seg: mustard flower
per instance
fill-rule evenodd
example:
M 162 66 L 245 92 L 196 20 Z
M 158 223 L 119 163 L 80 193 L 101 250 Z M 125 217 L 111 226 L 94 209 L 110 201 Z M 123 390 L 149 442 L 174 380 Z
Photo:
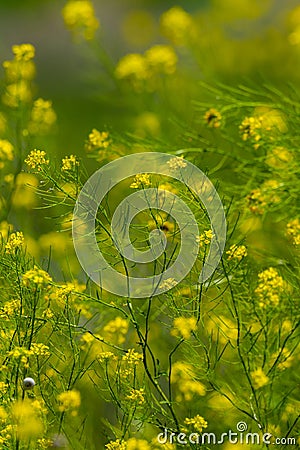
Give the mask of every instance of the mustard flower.
M 25 160 L 25 162 L 29 167 L 35 169 L 36 167 L 38 171 L 42 171 L 42 166 L 47 165 L 49 164 L 49 160 L 46 159 L 46 152 L 44 151 L 35 149 L 30 152 Z
M 59 411 L 63 412 L 68 411 L 72 411 L 73 415 L 76 415 L 76 412 L 74 410 L 78 409 L 81 403 L 81 399 L 79 391 L 75 390 L 69 390 L 64 392 L 63 392 L 58 395 L 59 407 Z
M 104 326 L 103 331 L 104 336 L 107 336 L 109 340 L 114 340 L 119 344 L 125 342 L 125 338 L 128 331 L 128 322 L 127 320 L 122 318 L 123 317 L 116 317 L 116 318 L 110 321 Z
M 258 274 L 258 278 L 259 282 L 257 287 L 255 291 L 259 299 L 259 306 L 263 308 L 270 305 L 273 306 L 279 306 L 280 295 L 284 292 L 286 285 L 283 279 L 275 268 L 271 267 Z
M 126 450 L 151 450 L 151 448 L 147 441 L 143 439 L 137 439 L 133 437 L 133 438 L 128 439 L 128 440 L 126 443 Z
M 258 369 L 251 372 L 251 377 L 253 381 L 253 384 L 256 389 L 258 389 L 268 384 L 269 380 L 268 376 L 267 376 L 261 368 Z
M 200 248 L 201 246 L 202 248 L 203 244 L 208 245 L 210 244 L 213 237 L 214 236 L 212 230 L 206 230 L 200 235 L 196 237 L 196 242 L 199 243 Z
M 72 155 L 68 156 L 66 156 L 66 157 L 62 159 L 62 165 L 61 170 L 64 171 L 71 171 L 75 169 L 79 164 L 79 161 L 78 161 L 76 156 Z
M 109 443 L 105 445 L 106 450 L 127 450 L 127 447 L 125 442 L 123 441 L 122 443 L 118 438 L 117 440 L 109 442 Z
M 19 250 L 24 244 L 24 237 L 22 232 L 17 232 L 11 234 L 8 241 L 5 246 L 5 252 L 8 254 L 15 254 L 17 250 Z
M 86 140 L 85 148 L 87 152 L 91 152 L 95 150 L 103 150 L 107 149 L 110 144 L 109 135 L 109 133 L 105 131 L 100 132 L 96 129 L 95 128 L 89 133 L 88 138 L 87 142 Z
M 202 433 L 203 429 L 206 428 L 207 428 L 208 424 L 202 416 L 198 415 L 195 416 L 191 418 L 185 418 L 184 423 L 187 425 L 191 425 L 197 432 Z
M 145 402 L 144 393 L 144 389 L 142 388 L 140 389 L 131 389 L 131 392 L 124 398 L 127 400 L 135 404 L 141 405 Z
M 171 335 L 174 336 L 181 337 L 185 339 L 189 339 L 191 336 L 192 331 L 195 331 L 197 327 L 197 322 L 196 318 L 192 317 L 188 318 L 184 317 L 179 317 L 174 319 L 173 323 L 173 327 L 171 330 Z
M 48 284 L 52 282 L 52 279 L 50 275 L 45 271 L 41 269 L 40 269 L 35 265 L 33 269 L 28 270 L 22 277 L 23 285 L 27 287 L 33 284 L 37 286 L 38 287 L 44 287 L 50 285 Z
M 73 34 L 75 36 L 80 36 L 87 40 L 93 40 L 95 36 L 96 31 L 99 27 L 99 22 L 95 15 L 94 7 L 91 1 L 87 0 L 70 0 L 64 7 L 62 11 L 63 18 L 66 26 Z
M 222 117 L 219 111 L 213 108 L 210 108 L 204 115 L 204 119 L 208 126 L 216 128 L 220 127 Z
M 162 34 L 167 38 L 174 44 L 179 46 L 187 44 L 195 35 L 195 25 L 192 16 L 185 11 L 179 6 L 175 6 L 170 9 L 162 14 L 160 18 L 160 26 Z
M 14 157 L 14 148 L 12 144 L 8 141 L 6 140 L 0 139 L 0 169 L 2 169 L 7 161 L 12 161 Z
M 144 174 L 137 174 L 134 179 L 134 181 L 130 184 L 130 188 L 134 188 L 134 189 L 147 187 L 151 185 L 150 176 L 150 175 L 146 173 Z
M 167 164 L 171 170 L 175 170 L 179 169 L 184 168 L 188 165 L 187 164 L 183 159 L 183 157 L 179 157 L 175 156 L 177 157 L 171 158 L 168 162 L 167 160 Z
M 176 70 L 176 66 L 178 59 L 176 54 L 173 48 L 169 46 L 165 45 L 155 45 L 145 52 L 145 56 L 149 69 L 156 72 L 168 74 L 168 75 L 173 74 Z
M 5 87 L 5 91 L 2 97 L 2 100 L 4 104 L 11 108 L 17 108 L 22 103 L 30 103 L 32 100 L 32 92 L 30 86 L 26 81 L 22 79 L 19 82 L 10 84 Z
M 237 246 L 239 245 L 233 244 L 226 253 L 228 256 L 228 260 L 236 259 L 239 261 L 240 261 L 245 257 L 247 256 L 247 250 L 245 246 L 243 245 Z
M 294 220 L 289 221 L 286 227 L 286 231 L 287 235 L 291 237 L 294 245 L 300 245 L 300 222 L 299 218 L 292 219 Z
M 55 112 L 53 109 L 51 100 L 46 100 L 39 98 L 33 102 L 33 106 L 31 111 L 30 120 L 28 125 L 28 129 L 31 134 L 36 135 L 41 134 L 39 135 L 45 134 L 49 132 L 56 121 L 57 117 Z
M 35 54 L 35 47 L 31 44 L 23 44 L 19 45 L 13 45 L 12 48 L 13 54 L 15 55 L 15 59 L 19 61 L 28 61 L 34 58 Z
M 163 289 L 167 289 L 167 290 L 171 289 L 177 285 L 177 281 L 173 278 L 169 278 L 165 280 L 159 285 L 159 288 Z

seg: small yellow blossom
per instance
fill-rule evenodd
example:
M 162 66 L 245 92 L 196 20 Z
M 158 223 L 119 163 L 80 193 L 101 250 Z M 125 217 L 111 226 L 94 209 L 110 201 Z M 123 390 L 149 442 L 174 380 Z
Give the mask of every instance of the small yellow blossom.
M 52 107 L 52 101 L 46 100 L 39 98 L 34 101 L 29 122 L 28 127 L 30 134 L 37 135 L 41 135 L 45 134 L 49 132 L 56 121 L 57 117 L 55 112 Z
M 134 189 L 147 187 L 151 185 L 150 175 L 146 173 L 142 174 L 137 174 L 134 179 L 134 181 L 130 184 L 130 188 L 134 188 Z
M 45 271 L 41 269 L 40 269 L 35 265 L 33 269 L 28 270 L 23 276 L 23 285 L 28 287 L 29 286 L 33 284 L 39 287 L 41 287 L 48 286 L 52 281 L 52 279 L 50 275 Z
M 255 291 L 259 299 L 259 306 L 263 308 L 270 305 L 275 306 L 279 305 L 280 296 L 285 289 L 286 285 L 283 279 L 275 268 L 271 267 L 259 273 L 258 276 L 259 283 Z
M 287 223 L 286 230 L 287 235 L 291 237 L 294 245 L 300 245 L 300 222 L 299 218 L 296 218 Z
M 259 135 L 258 131 L 262 126 L 262 121 L 261 117 L 246 117 L 242 122 L 239 128 L 242 135 L 242 139 L 245 141 L 249 139 L 253 138 L 257 141 L 260 140 L 261 136 Z
M 293 154 L 288 150 L 284 147 L 276 147 L 269 151 L 266 157 L 266 164 L 273 168 L 278 169 L 282 169 L 286 167 L 293 159 Z
M 29 167 L 35 169 L 36 167 L 38 171 L 42 171 L 42 166 L 45 165 L 49 164 L 49 160 L 46 159 L 46 152 L 44 151 L 35 149 L 30 152 L 25 160 L 25 162 Z
M 181 337 L 185 339 L 189 339 L 191 336 L 191 332 L 196 330 L 197 326 L 197 322 L 196 318 L 192 317 L 188 318 L 184 317 L 179 317 L 174 319 L 173 323 L 173 327 L 170 334 L 173 336 Z
M 17 250 L 19 250 L 24 244 L 24 236 L 22 232 L 17 232 L 11 234 L 7 243 L 5 246 L 6 253 L 9 254 L 15 254 Z
M 145 402 L 144 393 L 144 389 L 142 388 L 140 389 L 131 389 L 131 390 L 130 394 L 127 395 L 125 399 L 135 404 L 141 405 Z
M 162 34 L 171 41 L 174 45 L 184 45 L 188 43 L 195 35 L 195 25 L 192 16 L 185 11 L 179 6 L 175 6 L 170 9 L 162 14 L 160 18 L 160 26 Z
M 28 61 L 34 58 L 35 54 L 35 47 L 31 44 L 23 44 L 19 45 L 13 45 L 12 47 L 12 51 L 15 56 L 15 59 L 19 61 Z
M 159 285 L 159 288 L 164 289 L 170 290 L 171 289 L 177 285 L 177 281 L 173 278 L 169 278 L 165 280 Z
M 244 245 L 240 245 L 232 244 L 229 249 L 226 253 L 228 256 L 228 260 L 236 259 L 239 261 L 240 261 L 245 257 L 247 256 L 247 250 L 245 246 Z
M 251 372 L 251 377 L 253 381 L 253 384 L 256 389 L 258 389 L 268 384 L 269 380 L 268 376 L 264 373 L 262 369 L 261 368 Z
M 116 317 L 116 318 L 110 321 L 105 325 L 103 329 L 103 333 L 106 338 L 107 335 L 108 340 L 112 340 L 116 342 L 118 344 L 125 342 L 125 338 L 128 331 L 128 322 L 127 320 L 122 318 L 123 317 Z
M 101 363 L 109 361 L 112 361 L 116 359 L 116 355 L 115 355 L 111 352 L 107 351 L 109 352 L 102 352 L 97 355 L 97 360 Z
M 7 84 L 17 83 L 21 81 L 21 80 L 30 82 L 35 76 L 36 72 L 35 66 L 34 62 L 30 60 L 28 61 L 19 61 L 15 59 L 13 60 L 3 62 L 3 67 L 5 71 L 5 77 Z
M 193 429 L 195 429 L 197 432 L 202 433 L 203 429 L 206 428 L 207 428 L 208 424 L 202 416 L 198 415 L 195 416 L 191 418 L 186 418 L 183 422 L 187 425 L 192 425 Z
M 127 450 L 126 444 L 125 442 L 121 442 L 118 438 L 116 441 L 112 441 L 105 445 L 106 450 Z
M 149 78 L 148 65 L 145 56 L 137 53 L 131 53 L 133 54 L 128 54 L 121 58 L 118 63 L 115 70 L 115 74 L 116 78 L 121 79 L 126 79 L 130 80 L 134 83 L 138 82 L 143 81 Z
M 110 144 L 109 135 L 109 133 L 104 131 L 100 132 L 96 129 L 95 128 L 89 133 L 88 138 L 87 142 L 86 140 L 85 148 L 87 152 L 91 152 L 95 150 L 103 150 L 107 149 Z
M 11 317 L 20 312 L 20 306 L 21 304 L 19 300 L 15 300 L 15 299 L 4 303 L 0 308 L 0 318 L 7 319 L 11 319 Z
M 73 34 L 75 36 L 82 36 L 85 40 L 90 40 L 94 39 L 95 33 L 99 26 L 99 22 L 95 15 L 94 7 L 91 1 L 87 0 L 70 0 L 64 7 L 62 11 L 63 18 L 66 26 Z
M 32 92 L 29 84 L 23 79 L 16 83 L 9 84 L 5 87 L 5 91 L 2 97 L 3 103 L 9 107 L 13 108 L 17 108 L 22 103 L 27 103 L 31 102 L 32 98 Z
M 220 127 L 222 117 L 219 111 L 213 108 L 210 108 L 204 115 L 204 119 L 207 124 L 211 127 L 216 128 Z
M 13 146 L 10 142 L 6 140 L 0 139 L 0 169 L 2 169 L 7 161 L 12 161 L 14 157 L 14 150 Z
M 175 170 L 179 169 L 184 168 L 188 165 L 187 164 L 184 160 L 183 157 L 179 157 L 175 156 L 177 157 L 171 158 L 168 162 L 167 160 L 167 164 L 171 170 Z
M 130 438 L 126 443 L 126 450 L 151 450 L 151 448 L 147 441 L 143 439 Z
M 213 237 L 214 236 L 212 230 L 206 230 L 205 232 L 200 235 L 196 237 L 196 242 L 199 243 L 200 248 L 201 246 L 202 248 L 203 244 L 208 245 L 211 243 L 211 240 Z
M 206 393 L 206 389 L 204 385 L 199 381 L 195 379 L 196 375 L 193 368 L 190 364 L 179 361 L 172 364 L 171 379 L 171 383 L 176 385 L 177 388 L 176 401 L 183 401 L 181 400 L 190 401 L 195 398 L 195 395 L 204 396 Z
M 74 410 L 78 409 L 81 403 L 81 399 L 79 391 L 75 390 L 69 390 L 64 392 L 63 392 L 58 395 L 59 407 L 59 411 L 63 412 L 68 411 L 72 411 L 73 415 L 76 415 L 76 412 Z
M 172 47 L 165 45 L 156 45 L 148 49 L 145 53 L 145 57 L 150 71 L 155 72 L 167 74 L 167 75 L 172 74 L 176 71 L 176 66 L 178 58 L 175 52 Z
M 64 171 L 69 171 L 73 170 L 79 165 L 79 161 L 78 161 L 76 156 L 72 155 L 68 156 L 66 156 L 66 157 L 62 159 L 62 165 L 61 170 Z
M 33 437 L 42 436 L 44 429 L 43 423 L 41 419 L 39 411 L 37 411 L 29 400 L 23 399 L 25 400 L 15 402 L 12 406 L 11 410 L 13 423 L 16 427 L 17 434 L 21 440 L 28 439 Z M 30 420 L 27 419 L 30 417 Z

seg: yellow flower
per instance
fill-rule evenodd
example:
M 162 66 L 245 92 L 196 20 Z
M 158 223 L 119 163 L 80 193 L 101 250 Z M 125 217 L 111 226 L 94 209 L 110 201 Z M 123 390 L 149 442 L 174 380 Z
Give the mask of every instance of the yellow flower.
M 92 129 L 92 130 L 89 135 L 85 145 L 85 148 L 87 152 L 91 152 L 95 150 L 105 150 L 110 145 L 109 134 L 108 132 L 100 132 L 96 129 Z
M 270 167 L 278 169 L 282 169 L 286 167 L 293 159 L 293 156 L 291 152 L 284 147 L 277 147 L 268 152 L 268 153 L 266 157 L 266 162 Z
M 150 70 L 154 71 L 159 73 L 172 74 L 176 71 L 176 66 L 178 58 L 175 52 L 172 47 L 165 45 L 155 45 L 145 52 L 146 61 Z
M 246 117 L 242 122 L 239 128 L 242 135 L 242 139 L 245 141 L 252 138 L 257 142 L 261 137 L 259 133 L 258 134 L 258 130 L 260 130 L 262 126 L 262 118 L 260 117 Z
M 126 443 L 126 450 L 151 450 L 151 448 L 147 441 L 142 439 L 130 438 Z
M 145 402 L 144 393 L 144 389 L 142 388 L 140 389 L 131 389 L 131 392 L 125 398 L 125 399 L 130 401 L 135 404 L 141 405 Z
M 33 269 L 28 270 L 22 277 L 23 283 L 24 286 L 28 287 L 33 284 L 39 287 L 41 287 L 48 286 L 52 281 L 52 279 L 49 274 L 45 271 L 41 269 L 40 269 L 35 265 Z
M 300 222 L 299 218 L 296 218 L 287 223 L 286 230 L 287 235 L 291 237 L 294 245 L 300 245 Z
M 18 61 L 28 61 L 34 58 L 35 54 L 35 49 L 33 45 L 31 44 L 22 44 L 20 45 L 13 45 L 12 48 L 13 54 L 15 55 L 15 59 Z
M 14 108 L 19 107 L 20 103 L 27 103 L 31 102 L 32 98 L 32 93 L 29 84 L 23 79 L 17 83 L 13 83 L 6 86 L 5 91 L 2 97 L 3 103 L 9 107 Z
M 3 67 L 5 71 L 5 79 L 8 84 L 20 82 L 18 81 L 22 80 L 27 81 L 31 81 L 35 76 L 36 72 L 35 65 L 33 61 L 19 61 L 15 59 L 13 60 L 3 62 Z
M 196 318 L 192 317 L 188 318 L 184 317 L 179 317 L 174 319 L 173 323 L 173 327 L 170 334 L 173 336 L 182 337 L 185 339 L 189 339 L 191 336 L 191 332 L 196 330 L 197 326 L 197 322 Z
M 204 119 L 210 127 L 212 127 L 216 128 L 220 127 L 222 117 L 219 111 L 213 108 L 210 108 L 204 115 Z
M 236 259 L 239 261 L 240 261 L 245 257 L 247 256 L 247 250 L 245 246 L 243 245 L 237 246 L 239 245 L 234 244 L 232 245 L 231 245 L 229 249 L 226 253 L 228 256 L 228 260 Z
M 207 230 L 199 236 L 196 237 L 196 242 L 198 242 L 200 247 L 201 247 L 204 245 L 202 244 L 209 245 L 213 236 L 214 236 L 212 230 Z
M 251 372 L 251 377 L 255 388 L 258 389 L 268 384 L 269 380 L 269 379 L 265 374 L 261 368 Z
M 117 344 L 121 344 L 121 343 L 125 342 L 125 337 L 128 331 L 128 322 L 127 320 L 122 318 L 123 317 L 116 317 L 116 318 L 110 321 L 105 325 L 103 329 L 103 333 L 105 337 L 110 340 L 116 341 Z
M 175 6 L 170 9 L 162 14 L 160 18 L 160 26 L 162 34 L 171 41 L 174 45 L 183 45 L 188 43 L 195 35 L 195 25 L 192 16 L 185 11 L 179 6 Z
M 10 142 L 6 140 L 0 139 L 0 169 L 3 168 L 7 160 L 8 161 L 12 161 L 14 157 L 14 150 L 13 146 Z
M 150 75 L 147 62 L 145 56 L 137 53 L 131 53 L 133 54 L 128 54 L 121 58 L 118 63 L 115 70 L 115 74 L 116 78 L 130 81 L 135 89 L 140 90 L 142 82 L 148 79 Z
M 134 179 L 134 181 L 130 184 L 130 188 L 134 188 L 135 189 L 139 188 L 143 188 L 151 185 L 150 176 L 149 174 L 145 173 L 143 174 L 137 174 Z
M 5 246 L 6 253 L 9 254 L 15 254 L 17 250 L 19 250 L 24 244 L 24 236 L 22 232 L 17 232 L 11 234 L 7 243 Z
M 116 355 L 115 355 L 111 352 L 107 351 L 109 352 L 102 352 L 97 355 L 97 360 L 101 363 L 109 361 L 109 360 L 112 361 L 116 359 Z
M 116 441 L 112 441 L 105 445 L 105 448 L 108 450 L 127 450 L 126 444 L 125 442 L 121 442 L 118 438 Z
M 206 428 L 207 428 L 208 424 L 202 416 L 198 415 L 197 415 L 192 418 L 186 418 L 183 422 L 187 425 L 192 425 L 192 426 L 197 432 L 202 433 L 203 429 Z
M 62 165 L 61 170 L 64 171 L 70 171 L 75 169 L 75 167 L 79 165 L 79 161 L 78 161 L 76 156 L 72 155 L 68 156 L 66 156 L 66 157 L 62 159 Z
M 37 177 L 34 174 L 22 172 L 18 174 L 15 183 L 15 190 L 13 194 L 12 201 L 13 206 L 17 208 L 24 208 L 31 209 L 35 204 L 37 200 L 36 192 L 36 188 L 38 187 L 39 182 Z
M 181 400 L 190 401 L 195 398 L 195 395 L 204 396 L 206 393 L 206 389 L 204 385 L 199 381 L 195 379 L 196 375 L 193 368 L 190 364 L 179 361 L 172 364 L 171 379 L 171 384 L 176 384 L 178 392 L 176 396 L 176 401 L 183 401 Z
M 59 407 L 59 411 L 63 412 L 68 411 L 72 411 L 74 416 L 75 414 L 76 416 L 76 412 L 71 410 L 75 410 L 78 409 L 81 403 L 81 399 L 80 394 L 77 390 L 70 390 L 63 392 L 58 395 Z
M 46 159 L 46 152 L 44 151 L 39 150 L 35 149 L 30 152 L 25 160 L 25 162 L 29 167 L 35 169 L 36 167 L 38 171 L 42 171 L 42 166 L 45 165 L 49 164 L 49 160 Z
M 99 26 L 99 22 L 95 15 L 93 4 L 88 0 L 70 0 L 64 7 L 62 11 L 63 18 L 66 26 L 73 34 L 75 36 L 82 36 L 85 40 L 90 40 L 94 39 L 95 33 Z
M 39 98 L 34 101 L 29 122 L 28 127 L 30 134 L 37 135 L 41 135 L 45 134 L 49 132 L 56 121 L 56 114 L 52 107 L 52 101 L 46 100 Z
M 167 164 L 171 170 L 175 170 L 179 169 L 184 168 L 188 165 L 187 164 L 183 159 L 183 157 L 179 157 L 175 156 L 177 157 L 171 158 L 168 162 L 167 160 Z
M 32 403 L 28 400 L 24 399 L 23 401 L 18 401 L 13 404 L 11 409 L 12 417 L 12 423 L 16 426 L 16 430 L 17 434 L 21 440 L 29 439 L 35 437 L 39 436 L 43 434 L 44 428 L 43 423 L 40 417 L 40 413 L 33 407 Z M 30 418 L 30 420 L 27 419 Z
M 167 289 L 167 290 L 171 289 L 177 285 L 177 281 L 173 278 L 169 278 L 165 280 L 159 285 L 159 288 L 163 289 Z
M 275 306 L 279 306 L 280 294 L 285 291 L 286 284 L 283 279 L 275 268 L 271 267 L 258 274 L 259 283 L 255 291 L 259 299 L 259 306 L 263 308 L 270 305 Z

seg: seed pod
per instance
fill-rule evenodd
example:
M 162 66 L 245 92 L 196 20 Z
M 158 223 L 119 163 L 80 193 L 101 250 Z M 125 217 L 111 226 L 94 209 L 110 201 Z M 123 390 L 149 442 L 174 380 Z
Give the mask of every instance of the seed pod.
M 23 380 L 23 389 L 25 390 L 29 390 L 33 389 L 34 385 L 35 387 L 35 382 L 33 378 L 27 377 Z

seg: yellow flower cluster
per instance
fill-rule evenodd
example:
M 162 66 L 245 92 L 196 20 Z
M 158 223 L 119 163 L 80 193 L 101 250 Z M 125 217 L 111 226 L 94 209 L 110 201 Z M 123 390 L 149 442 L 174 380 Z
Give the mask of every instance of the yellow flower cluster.
M 247 197 L 246 199 L 248 204 L 248 207 L 252 213 L 258 214 L 260 215 L 264 213 L 266 208 L 280 202 L 280 198 L 277 192 L 281 185 L 277 180 L 268 180 L 262 184 L 260 188 L 253 189 Z
M 109 352 L 102 352 L 97 355 L 97 360 L 101 363 L 114 360 L 116 359 L 116 355 L 115 355 L 111 352 L 107 351 Z
M 22 277 L 23 281 L 23 285 L 27 287 L 32 286 L 32 284 L 37 286 L 38 287 L 44 287 L 50 285 L 48 284 L 52 282 L 52 279 L 50 275 L 45 271 L 41 269 L 40 269 L 35 265 L 33 269 L 28 270 Z
M 188 165 L 187 164 L 183 159 L 183 157 L 173 157 L 175 158 L 171 158 L 168 162 L 167 160 L 167 164 L 171 170 L 175 170 L 179 169 L 184 168 Z
M 204 115 L 204 119 L 207 124 L 211 127 L 216 128 L 220 127 L 222 117 L 219 111 L 213 108 L 210 108 Z
M 268 384 L 269 380 L 268 376 L 264 373 L 264 372 L 261 368 L 251 372 L 251 377 L 255 388 L 258 389 Z
M 173 278 L 169 278 L 165 280 L 159 285 L 159 288 L 164 289 L 170 290 L 171 289 L 177 285 L 177 281 Z
M 91 1 L 87 0 L 70 0 L 64 7 L 62 11 L 63 18 L 66 26 L 73 34 L 74 37 L 78 36 L 88 40 L 94 39 L 95 33 L 99 26 L 99 22 L 95 15 L 94 7 Z
M 33 45 L 29 44 L 23 44 L 19 45 L 13 45 L 12 50 L 14 55 L 14 59 L 10 61 L 5 61 L 3 64 L 5 71 L 6 84 L 5 91 L 2 97 L 3 103 L 12 108 L 18 107 L 22 103 L 27 103 L 32 100 L 31 81 L 35 75 L 35 66 L 32 60 L 35 55 L 35 49 Z
M 10 300 L 12 301 L 5 302 L 3 306 L 0 307 L 0 318 L 3 319 L 11 319 L 14 315 L 15 313 L 20 311 L 20 305 L 21 305 L 19 300 Z
M 269 151 L 266 157 L 266 164 L 267 164 L 271 167 L 277 169 L 284 169 L 293 159 L 293 154 L 288 150 L 284 147 L 276 147 Z
M 179 361 L 172 364 L 171 379 L 171 383 L 177 385 L 178 392 L 176 396 L 176 401 L 190 401 L 194 399 L 195 395 L 204 396 L 206 393 L 206 388 L 201 382 L 196 380 L 196 375 L 193 368 L 190 364 Z
M 262 118 L 260 117 L 246 117 L 242 122 L 239 128 L 242 135 L 242 139 L 245 141 L 249 139 L 253 140 L 255 144 L 254 143 L 254 147 L 256 150 L 259 146 L 258 140 L 259 142 L 261 138 L 261 135 L 259 131 L 261 129 L 262 125 Z
M 185 11 L 179 6 L 175 6 L 170 9 L 162 14 L 160 20 L 160 25 L 161 33 L 175 45 L 181 46 L 189 43 L 191 39 L 195 37 L 196 28 L 193 20 L 192 16 Z
M 272 355 L 270 362 L 272 366 L 276 361 L 276 365 L 278 369 L 278 370 L 282 371 L 291 366 L 294 360 L 294 356 L 293 356 L 291 351 L 290 351 L 286 348 L 279 348 L 278 352 Z
M 93 152 L 97 149 L 100 156 L 102 154 L 101 153 L 107 149 L 111 142 L 109 139 L 109 133 L 105 131 L 100 132 L 96 129 L 95 128 L 88 134 L 88 139 L 85 144 L 85 150 L 88 152 Z
M 25 399 L 15 402 L 12 406 L 11 411 L 13 424 L 16 428 L 16 433 L 21 440 L 28 440 L 38 436 L 42 435 L 44 431 L 44 426 L 41 417 L 41 412 L 35 408 L 33 402 Z M 27 419 L 30 417 L 30 420 Z
M 197 415 L 192 418 L 186 418 L 183 422 L 187 425 L 192 425 L 192 426 L 197 432 L 202 433 L 203 429 L 206 428 L 207 428 L 208 424 L 202 416 L 198 415 Z
M 32 356 L 46 356 L 46 357 L 50 355 L 49 348 L 49 347 L 43 344 L 39 343 L 32 343 L 29 349 L 22 347 L 15 346 L 17 347 L 15 347 L 6 354 L 10 358 L 18 359 L 24 366 L 25 368 L 29 368 L 29 358 Z
M 79 161 L 78 161 L 76 156 L 72 155 L 68 156 L 66 156 L 66 157 L 62 159 L 62 165 L 61 170 L 64 171 L 70 171 L 74 170 L 78 165 L 79 167 Z
M 46 100 L 39 98 L 34 101 L 29 122 L 28 127 L 30 134 L 35 135 L 43 135 L 48 133 L 51 129 L 56 121 L 57 117 L 55 112 L 52 107 L 52 101 Z
M 170 75 L 175 73 L 178 58 L 173 48 L 166 45 L 155 45 L 146 51 L 143 55 L 138 53 L 128 54 L 119 60 L 115 70 L 115 74 L 116 78 L 129 81 L 129 82 L 136 91 L 141 91 L 145 82 L 150 81 L 147 86 L 148 90 L 154 90 L 157 77 L 161 74 Z
M 12 233 L 9 238 L 8 241 L 5 246 L 5 252 L 8 254 L 15 254 L 17 250 L 19 250 L 24 244 L 24 236 L 22 232 L 15 232 L 17 233 Z
M 79 391 L 75 390 L 69 390 L 64 392 L 63 392 L 58 395 L 59 407 L 59 411 L 63 412 L 70 411 L 71 411 L 71 414 L 75 416 L 77 413 L 76 409 L 78 409 L 81 403 L 81 397 Z
M 131 393 L 126 396 L 126 400 L 127 400 L 135 404 L 142 405 L 145 401 L 144 394 L 145 396 L 144 389 L 142 388 L 140 389 L 131 389 Z
M 236 259 L 239 261 L 240 261 L 245 257 L 247 256 L 247 250 L 245 246 L 244 245 L 240 245 L 232 244 L 229 249 L 226 253 L 228 256 L 228 260 Z
M 103 334 L 109 341 L 113 341 L 117 343 L 118 344 L 125 342 L 125 338 L 128 331 L 128 321 L 119 316 L 114 319 L 110 321 L 104 326 L 103 330 Z
M 112 441 L 105 445 L 105 448 L 108 450 L 127 450 L 126 443 L 123 441 L 122 443 L 118 438 L 116 441 Z
M 12 161 L 14 157 L 14 150 L 13 146 L 9 141 L 2 139 L 0 139 L 0 169 L 2 169 L 7 161 Z
M 286 231 L 287 235 L 291 237 L 294 245 L 300 245 L 300 222 L 299 218 L 296 218 L 287 223 Z
M 39 150 L 35 149 L 30 152 L 25 160 L 25 162 L 29 167 L 35 169 L 36 167 L 38 171 L 41 171 L 43 165 L 48 165 L 50 161 L 46 159 L 46 152 L 41 150 Z
M 128 349 L 128 350 L 125 355 L 122 356 L 122 366 L 120 372 L 121 377 L 125 379 L 134 374 L 135 369 L 140 363 L 143 359 L 143 355 L 139 353 L 138 353 L 133 349 Z
M 285 286 L 285 282 L 276 269 L 271 267 L 258 274 L 258 278 L 259 282 L 257 287 L 255 291 L 259 299 L 259 306 L 263 308 L 270 305 L 275 306 L 279 306 L 280 295 L 284 290 Z
M 196 242 L 198 242 L 200 247 L 204 246 L 203 245 L 203 244 L 208 245 L 210 244 L 212 237 L 213 239 L 213 234 L 212 230 L 206 230 L 205 232 L 200 235 L 196 237 Z
M 150 175 L 146 173 L 142 174 L 138 174 L 135 176 L 134 181 L 130 184 L 130 188 L 138 189 L 139 188 L 144 188 L 151 185 Z
M 234 346 L 237 339 L 238 331 L 235 323 L 230 319 L 219 313 L 216 317 L 214 314 L 211 318 L 210 316 L 205 323 L 205 327 L 210 336 L 215 340 L 219 342 L 225 346 L 229 341 Z
M 192 331 L 195 331 L 197 327 L 197 322 L 196 318 L 192 317 L 188 318 L 184 317 L 178 317 L 174 319 L 173 324 L 173 328 L 172 328 L 170 333 L 172 336 L 181 337 L 185 339 L 189 339 L 191 336 Z

